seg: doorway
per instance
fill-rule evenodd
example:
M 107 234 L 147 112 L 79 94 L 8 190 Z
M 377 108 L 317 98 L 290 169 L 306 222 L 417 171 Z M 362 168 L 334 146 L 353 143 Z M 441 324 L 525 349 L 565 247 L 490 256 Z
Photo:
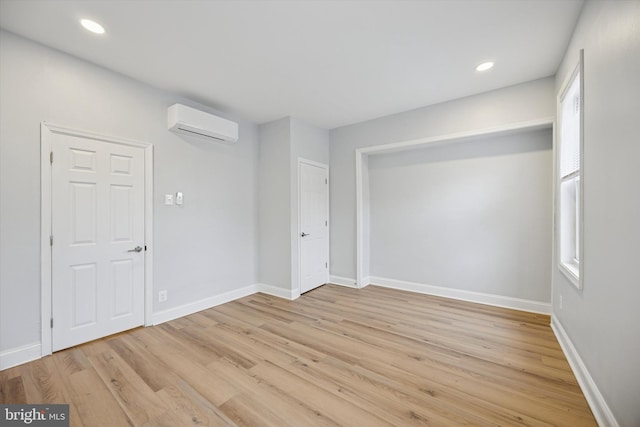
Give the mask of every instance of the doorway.
M 329 213 L 328 166 L 323 164 L 300 159 L 299 164 L 299 233 L 300 293 L 306 292 L 328 282 L 329 276 Z
M 43 123 L 41 132 L 43 197 L 43 241 L 48 240 L 48 245 L 43 244 L 42 257 L 43 262 L 42 277 L 43 355 L 145 324 L 145 312 L 151 305 L 146 303 L 150 280 L 150 193 L 151 144 L 103 136 Z

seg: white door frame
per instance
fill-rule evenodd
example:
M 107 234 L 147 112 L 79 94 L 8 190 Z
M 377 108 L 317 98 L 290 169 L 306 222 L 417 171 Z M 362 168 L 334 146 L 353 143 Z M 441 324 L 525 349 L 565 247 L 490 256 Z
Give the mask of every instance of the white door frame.
M 330 274 L 330 226 L 329 215 L 330 211 L 329 188 L 329 166 L 325 164 L 298 157 L 298 172 L 297 177 L 298 181 L 297 198 L 297 232 L 296 236 L 297 248 L 297 287 L 296 298 L 301 294 L 302 272 L 301 241 L 301 192 L 302 188 L 301 181 L 301 165 L 305 164 L 321 168 L 325 170 L 327 179 L 326 190 L 326 210 L 327 226 L 326 230 L 327 234 L 326 257 L 327 261 L 327 281 L 329 280 Z
M 145 289 L 144 308 L 145 316 L 144 326 L 151 325 L 152 306 L 153 272 L 153 144 L 146 142 L 141 142 L 117 137 L 107 136 L 87 131 L 70 128 L 42 122 L 41 127 L 41 270 L 41 352 L 43 357 L 52 353 L 52 331 L 51 327 L 52 307 L 52 249 L 50 240 L 52 231 L 52 183 L 50 154 L 52 150 L 52 134 L 58 134 L 67 135 L 100 141 L 142 148 L 144 152 L 144 190 L 145 194 L 144 207 L 144 242 L 147 249 L 144 253 Z

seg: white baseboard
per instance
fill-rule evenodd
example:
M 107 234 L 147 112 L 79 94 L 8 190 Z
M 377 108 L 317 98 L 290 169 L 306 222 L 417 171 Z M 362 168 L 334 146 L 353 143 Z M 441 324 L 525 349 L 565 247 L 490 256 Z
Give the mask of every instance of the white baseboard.
M 556 317 L 552 315 L 551 322 L 551 327 L 565 355 L 595 418 L 599 426 L 614 427 L 618 427 L 619 425 L 582 360 L 566 332 Z
M 289 290 L 269 285 L 258 283 L 210 297 L 205 298 L 201 300 L 158 312 L 152 314 L 152 321 L 151 325 L 155 325 L 179 318 L 241 298 L 260 292 L 282 298 L 293 300 L 300 296 L 298 290 Z M 0 354 L 0 371 L 38 359 L 42 357 L 41 346 L 40 342 L 5 351 Z
M 37 342 L 5 351 L 0 353 L 0 371 L 32 361 L 42 357 L 41 343 Z
M 228 302 L 256 293 L 258 290 L 258 286 L 254 284 L 239 289 L 226 292 L 225 293 L 205 298 L 201 300 L 158 312 L 152 314 L 152 324 L 155 325 L 179 318 L 185 316 Z
M 456 299 L 495 306 L 525 311 L 544 314 L 551 314 L 551 304 L 547 303 L 504 296 L 436 286 L 371 276 L 369 281 L 372 285 L 376 285 L 390 288 Z
M 337 276 L 331 275 L 330 278 L 330 283 L 342 286 L 353 288 L 357 288 L 356 279 Z
M 256 287 L 256 292 L 261 292 L 270 295 L 290 300 L 294 300 L 298 298 L 300 294 L 298 290 L 292 290 L 261 283 L 259 283 L 255 285 Z
M 370 277 L 364 284 L 370 283 L 386 287 L 470 301 L 510 308 L 547 314 L 550 313 L 550 304 L 513 298 L 467 291 L 458 290 L 377 277 Z M 286 299 L 293 300 L 300 296 L 298 290 L 291 290 L 265 284 L 258 283 L 177 307 L 152 314 L 152 324 L 156 325 L 244 297 L 260 292 Z M 19 365 L 37 359 L 41 357 L 41 343 L 35 343 L 0 353 L 0 370 Z M 354 279 L 337 276 L 330 276 L 330 282 L 339 285 L 356 288 Z
M 372 277 L 366 276 L 362 278 L 362 283 L 360 283 L 360 288 L 364 288 L 368 286 L 370 284 L 372 284 Z

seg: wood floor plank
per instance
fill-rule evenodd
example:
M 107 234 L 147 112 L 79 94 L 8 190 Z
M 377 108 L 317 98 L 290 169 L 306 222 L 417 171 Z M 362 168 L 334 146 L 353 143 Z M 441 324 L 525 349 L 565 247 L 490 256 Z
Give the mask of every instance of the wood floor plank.
M 157 392 L 158 396 L 164 403 L 168 411 L 154 420 L 149 424 L 181 426 L 200 425 L 228 427 L 236 425 L 223 412 L 192 388 L 186 382 L 179 380 L 177 384 L 166 387 Z M 172 424 L 166 421 L 171 420 Z
M 58 363 L 55 357 L 46 357 L 42 359 L 47 369 L 49 375 L 47 383 L 52 391 L 43 393 L 46 400 L 41 403 L 69 404 L 69 418 L 74 421 L 70 423 L 71 426 L 75 426 L 79 425 L 80 416 L 76 405 L 71 396 L 68 383 L 64 379 L 63 371 L 60 370 Z
M 141 425 L 164 413 L 165 409 L 162 402 L 140 377 L 133 368 L 129 365 L 113 351 L 108 351 L 95 356 L 91 356 L 90 360 L 104 383 L 118 402 L 134 425 Z
M 70 403 L 71 426 L 295 426 L 523 426 L 596 426 L 595 420 L 549 324 L 549 316 L 372 286 L 356 289 L 327 284 L 291 301 L 259 293 L 154 327 L 140 328 L 59 352 L 39 360 L 0 372 L 0 403 Z
M 172 385 L 176 378 L 171 369 L 165 365 L 151 352 L 137 343 L 131 336 L 124 336 L 109 341 L 109 345 L 136 373 L 146 384 L 152 391 L 158 391 L 163 388 Z
M 246 397 L 246 401 L 255 401 L 268 407 L 274 414 L 286 414 L 285 419 L 280 422 L 284 425 L 301 426 L 309 425 L 321 427 L 338 426 L 336 422 L 316 409 L 299 394 L 289 394 L 276 385 L 243 368 L 223 359 L 210 365 L 209 369 L 237 384 L 242 388 L 242 395 Z
M 173 372 L 180 378 L 187 382 L 196 390 L 214 405 L 218 406 L 237 394 L 237 387 L 233 384 L 215 376 L 208 372 L 204 366 L 193 359 L 189 358 L 189 353 L 185 354 L 179 346 L 179 342 L 175 341 L 164 333 L 152 330 L 147 333 L 139 334 L 135 338 L 148 347 L 162 362 L 158 369 L 169 369 Z
M 21 384 L 24 390 L 25 398 L 30 399 L 35 398 L 37 402 L 45 403 L 47 397 L 48 391 L 42 387 L 41 378 L 45 376 L 44 372 L 44 360 L 41 359 L 31 362 L 28 366 L 22 365 L 16 368 L 21 374 L 19 378 L 21 379 Z
M 378 426 L 390 426 L 394 425 L 373 414 L 347 402 L 323 390 L 319 386 L 300 377 L 293 372 L 289 370 L 281 368 L 269 362 L 254 366 L 251 370 L 254 373 L 260 378 L 272 384 L 276 383 L 285 393 L 303 396 L 303 399 L 312 403 L 315 408 L 322 414 L 337 421 L 340 425 L 351 426 L 355 425 Z
M 78 372 L 68 377 L 71 402 L 77 407 L 79 419 L 70 418 L 71 425 L 99 427 L 130 426 L 135 425 L 127 416 L 114 396 L 102 381 L 101 377 L 93 369 Z
M 0 387 L 0 402 L 4 404 L 24 404 L 28 403 L 24 386 L 23 380 L 21 376 L 8 378 L 3 378 Z
M 423 405 L 425 396 L 421 395 L 417 398 L 407 391 L 405 387 L 397 383 L 393 383 L 378 375 L 368 370 L 361 370 L 332 358 L 326 358 L 321 361 L 297 362 L 286 368 L 309 381 L 318 385 L 339 397 L 359 407 L 370 411 L 375 415 L 395 425 L 412 425 L 419 426 L 428 421 L 429 425 L 482 425 L 488 426 L 493 424 L 485 421 L 472 412 L 462 411 L 457 408 L 446 407 L 442 401 L 434 401 L 429 405 Z M 465 412 L 463 416 L 459 414 Z
M 575 384 L 571 384 L 567 387 L 562 387 L 563 383 L 551 382 L 536 375 L 526 375 L 527 371 L 523 369 L 518 372 L 513 371 L 513 366 L 504 366 L 479 358 L 438 346 L 433 347 L 423 341 L 414 339 L 404 334 L 400 334 L 385 330 L 374 328 L 354 322 L 345 321 L 339 324 L 337 330 L 349 334 L 351 338 L 363 341 L 381 348 L 392 348 L 396 346 L 400 346 L 416 358 L 427 359 L 419 354 L 424 351 L 425 347 L 428 348 L 428 359 L 434 363 L 438 363 L 447 366 L 465 366 L 468 371 L 475 366 L 479 374 L 491 369 L 495 376 L 511 382 L 511 386 L 516 387 L 525 382 L 535 389 L 543 388 L 550 393 L 561 388 L 562 393 L 553 396 L 557 398 L 563 396 L 568 392 L 575 390 Z
M 280 427 L 293 426 L 285 421 L 284 417 L 280 417 L 259 401 L 252 399 L 245 395 L 241 394 L 234 397 L 223 404 L 221 408 L 237 425 L 249 427 L 257 426 Z

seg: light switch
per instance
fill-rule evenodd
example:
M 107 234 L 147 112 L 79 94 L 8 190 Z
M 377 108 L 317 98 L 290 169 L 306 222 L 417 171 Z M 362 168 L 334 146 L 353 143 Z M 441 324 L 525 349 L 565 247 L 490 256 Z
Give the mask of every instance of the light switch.
M 177 192 L 176 195 L 175 201 L 176 205 L 183 205 L 183 193 L 181 192 Z
M 165 205 L 172 205 L 174 204 L 173 199 L 173 195 L 171 194 L 165 194 Z

